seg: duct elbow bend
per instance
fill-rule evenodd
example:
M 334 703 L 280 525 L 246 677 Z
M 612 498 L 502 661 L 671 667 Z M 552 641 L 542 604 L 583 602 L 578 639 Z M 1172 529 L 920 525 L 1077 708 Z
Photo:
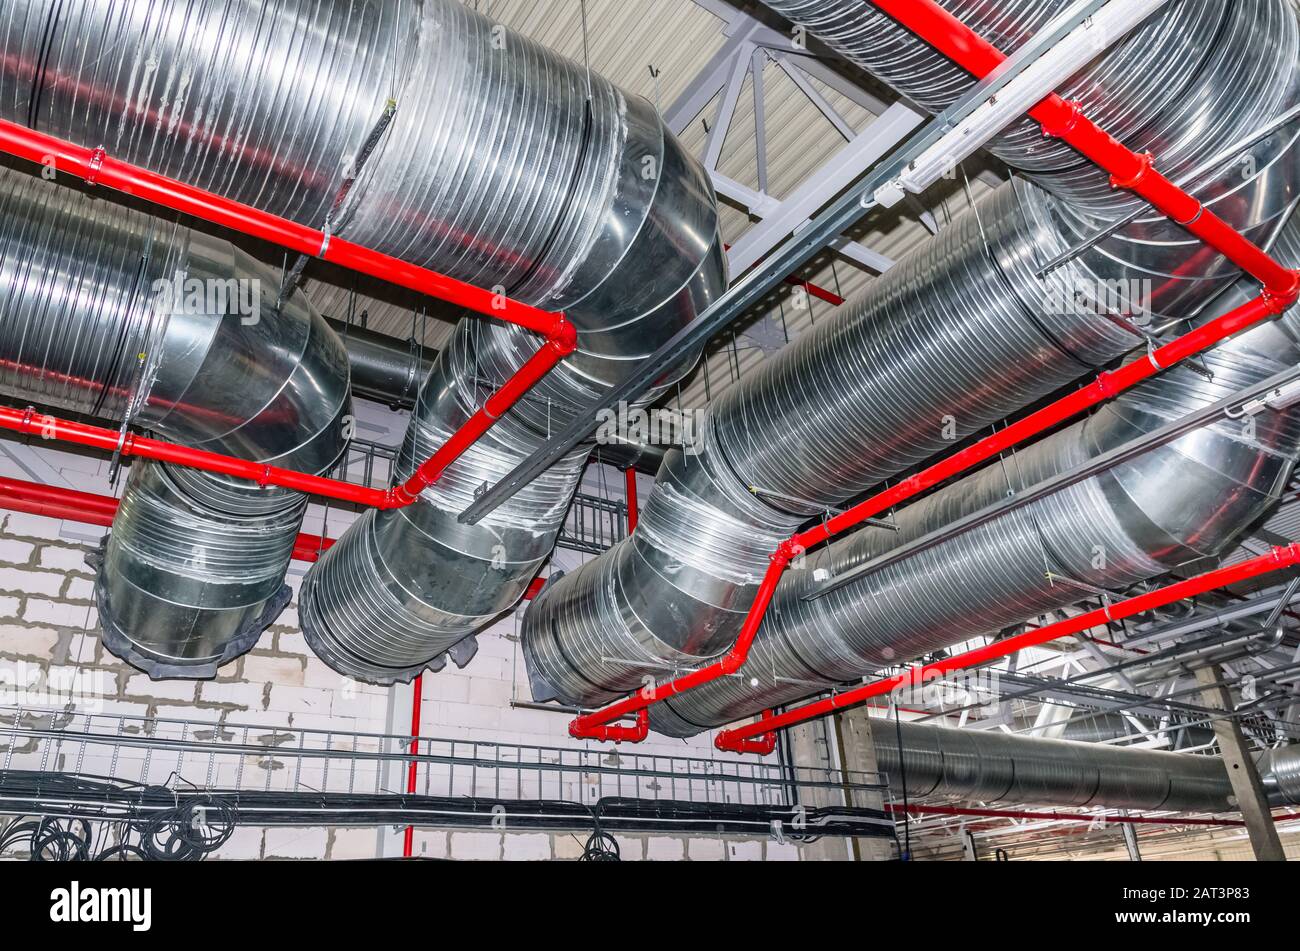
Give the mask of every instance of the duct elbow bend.
M 339 461 L 349 409 L 347 352 L 319 315 L 298 294 L 277 309 L 280 273 L 219 239 L 16 172 L 0 170 L 0 197 L 6 212 L 0 227 L 0 362 L 5 368 L 0 387 L 12 397 L 154 430 L 180 444 L 315 473 L 326 472 Z M 289 600 L 283 582 L 307 500 L 294 493 L 138 459 L 103 549 L 90 557 L 97 569 L 96 594 L 107 649 L 153 676 L 211 677 L 219 665 L 247 648 Z
M 98 559 L 96 595 L 105 647 L 153 678 L 205 679 L 251 647 L 291 600 L 284 580 L 308 501 L 303 495 L 190 469 L 143 461 L 134 464 L 117 516 Z M 192 307 L 170 300 L 156 364 L 138 419 L 182 444 L 320 475 L 332 470 L 342 459 L 351 411 L 346 353 L 340 340 L 300 294 L 294 294 L 278 309 L 273 305 L 280 283 L 272 270 L 223 242 L 193 235 L 183 279 L 188 287 L 246 286 L 239 305 Z M 251 295 L 265 295 L 255 306 Z

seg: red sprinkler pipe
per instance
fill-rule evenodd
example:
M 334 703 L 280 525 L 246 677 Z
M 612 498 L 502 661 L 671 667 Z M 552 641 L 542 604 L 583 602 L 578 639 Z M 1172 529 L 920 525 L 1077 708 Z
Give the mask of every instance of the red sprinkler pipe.
M 818 545 L 977 465 L 1109 399 L 1177 363 L 1203 352 L 1222 340 L 1285 311 L 1295 299 L 1284 301 L 1266 294 L 1110 372 L 1102 372 L 1093 383 L 1054 402 L 807 531 L 791 536 L 770 557 L 770 563 L 734 645 L 722 659 L 663 685 L 649 684 L 633 695 L 570 721 L 569 733 L 574 737 L 607 740 L 608 724 L 642 710 L 663 699 L 738 672 L 744 663 L 779 581 L 789 563 L 811 547 Z
M 1079 102 L 1068 102 L 1053 92 L 1027 113 L 1042 126 L 1045 136 L 1061 139 L 1111 174 L 1112 187 L 1131 191 L 1219 252 L 1264 285 L 1267 294 L 1293 300 L 1300 287 L 1300 274 L 1284 267 L 1197 200 L 1155 169 L 1153 155 L 1134 153 L 1083 115 Z M 933 0 L 868 0 L 878 8 L 974 76 L 983 79 L 1009 58 Z
M 625 497 L 627 508 L 627 530 L 629 535 L 635 530 L 639 520 L 639 512 L 637 474 L 635 468 L 624 469 L 625 483 Z
M 53 486 L 0 477 L 0 508 L 102 527 L 110 527 L 119 505 L 117 498 Z M 307 534 L 298 534 L 293 551 L 294 560 L 313 562 L 326 550 L 335 543 L 335 539 Z
M 915 666 L 906 671 L 776 715 L 766 715 L 753 723 L 719 732 L 715 740 L 716 748 L 734 752 L 746 752 L 743 741 L 756 737 L 766 737 L 778 730 L 860 704 L 870 699 L 887 695 L 902 687 L 922 684 L 952 672 L 978 666 L 1007 657 L 1020 651 L 1142 613 L 1216 589 L 1225 587 L 1300 564 L 1300 543 L 1275 549 L 1268 554 L 1166 586 L 1120 602 L 925 665 Z
M 61 439 L 246 479 L 263 486 L 273 485 L 378 508 L 398 508 L 413 504 L 418 495 L 560 361 L 577 349 L 577 332 L 562 313 L 551 313 L 361 246 L 107 156 L 103 149 L 89 149 L 0 119 L 0 151 L 84 180 L 265 240 L 534 331 L 547 338 L 543 346 L 453 436 L 402 485 L 385 492 L 210 453 L 42 416 L 45 437 Z M 0 427 L 28 433 L 27 421 L 10 412 L 0 422 Z
M 4 509 L 110 528 L 119 504 L 118 498 L 47 485 L 0 477 L 0 509 Z M 293 560 L 315 562 L 323 552 L 335 544 L 336 539 L 308 534 L 298 534 L 293 553 Z M 547 581 L 538 576 L 530 583 L 524 595 L 524 600 L 533 600 Z
M 100 185 L 281 246 L 525 328 L 551 339 L 564 339 L 565 315 L 543 310 L 345 240 L 107 156 L 102 148 L 90 149 L 0 119 L 0 151 L 60 172 L 65 172 L 92 185 Z
M 408 766 L 407 792 L 410 796 L 417 792 L 417 761 L 413 758 L 418 755 L 422 699 L 422 674 L 417 674 L 412 683 L 412 713 L 410 753 L 412 759 Z M 404 835 L 403 856 L 408 858 L 413 856 L 413 844 L 414 826 L 407 826 Z
M 566 321 L 567 335 L 560 339 L 548 340 L 461 428 L 402 484 L 384 491 L 201 450 L 130 433 L 69 421 L 28 408 L 24 410 L 0 407 L 0 428 L 52 440 L 69 442 L 120 454 L 124 457 L 146 458 L 247 480 L 262 487 L 275 486 L 342 501 L 383 509 L 408 507 L 417 500 L 421 491 L 433 482 L 527 392 L 530 387 L 575 348 L 576 336 Z
M 15 511 L 106 527 L 110 526 L 118 506 L 117 498 L 0 477 L 0 507 Z

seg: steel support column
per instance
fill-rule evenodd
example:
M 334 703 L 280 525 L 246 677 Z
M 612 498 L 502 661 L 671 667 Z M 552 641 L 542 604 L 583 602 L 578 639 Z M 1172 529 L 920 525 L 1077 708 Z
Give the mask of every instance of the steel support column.
M 1194 674 L 1201 685 L 1203 702 L 1209 708 L 1223 712 L 1225 716 L 1214 719 L 1213 727 L 1241 814 L 1257 861 L 1286 861 L 1286 856 L 1280 841 L 1258 770 L 1239 722 L 1232 714 L 1235 709 L 1231 694 L 1224 682 L 1223 670 L 1215 664 L 1198 668 Z

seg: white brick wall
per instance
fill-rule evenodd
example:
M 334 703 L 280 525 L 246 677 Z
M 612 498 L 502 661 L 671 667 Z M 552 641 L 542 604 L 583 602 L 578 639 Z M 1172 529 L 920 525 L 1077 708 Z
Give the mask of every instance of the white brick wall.
M 318 729 L 346 733 L 405 733 L 409 726 L 411 688 L 401 685 L 390 690 L 347 681 L 311 655 L 297 624 L 296 602 L 262 638 L 253 651 L 222 669 L 214 682 L 153 681 L 106 654 L 97 635 L 92 576 L 83 559 L 104 533 L 100 529 L 37 516 L 0 511 L 0 665 L 27 665 L 47 677 L 54 671 L 104 685 L 94 710 L 114 715 L 174 718 L 210 724 L 212 730 L 250 729 L 250 742 L 266 747 L 267 754 L 244 758 L 244 785 L 268 777 L 274 789 L 290 788 L 289 759 L 273 755 L 289 729 Z M 463 672 L 452 667 L 424 678 L 422 733 L 462 741 L 497 742 L 600 751 L 604 762 L 615 763 L 632 755 L 714 757 L 710 735 L 686 743 L 657 736 L 634 748 L 580 743 L 567 736 L 567 715 L 510 707 L 511 699 L 530 699 L 518 642 L 518 616 L 511 615 L 479 635 L 480 653 Z M 220 852 L 225 858 L 360 858 L 383 854 L 400 854 L 400 836 L 389 829 L 240 829 Z M 415 853 L 437 859 L 577 859 L 587 835 L 482 832 L 419 829 L 415 838 Z M 776 843 L 618 835 L 624 858 L 709 861 L 762 858 Z M 42 457 L 71 484 L 85 491 L 108 494 L 107 464 L 42 448 Z M 303 531 L 340 534 L 354 516 L 313 505 Z M 31 479 L 0 450 L 0 475 Z M 150 763 L 150 781 L 165 782 L 171 767 L 159 757 Z M 394 416 L 390 429 L 376 438 L 397 443 L 403 420 Z M 299 776 L 304 788 L 324 777 L 320 764 Z M 287 582 L 296 591 L 307 566 L 295 563 Z M 119 776 L 143 765 L 143 753 L 119 765 Z M 596 798 L 596 790 L 567 788 L 568 796 Z M 479 792 L 492 795 L 493 782 L 484 770 Z M 562 551 L 556 561 L 571 568 L 579 557 Z M 385 788 L 404 788 L 404 776 L 388 777 Z M 223 773 L 212 781 L 234 783 L 236 775 Z M 364 777 L 374 789 L 373 771 Z

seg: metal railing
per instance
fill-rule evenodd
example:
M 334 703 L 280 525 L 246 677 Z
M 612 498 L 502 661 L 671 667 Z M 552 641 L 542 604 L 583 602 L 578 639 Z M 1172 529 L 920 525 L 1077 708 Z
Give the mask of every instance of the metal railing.
M 881 774 L 786 766 L 771 762 L 711 759 L 420 736 L 416 755 L 411 755 L 411 736 L 363 733 L 15 706 L 0 706 L 0 813 L 31 813 L 34 804 L 6 794 L 4 774 L 21 771 L 93 777 L 99 780 L 196 792 L 402 795 L 405 790 L 406 767 L 413 759 L 418 765 L 416 795 L 504 800 L 554 800 L 587 805 L 612 797 L 725 805 L 796 806 L 805 790 L 840 790 L 845 806 L 877 807 L 887 784 Z

